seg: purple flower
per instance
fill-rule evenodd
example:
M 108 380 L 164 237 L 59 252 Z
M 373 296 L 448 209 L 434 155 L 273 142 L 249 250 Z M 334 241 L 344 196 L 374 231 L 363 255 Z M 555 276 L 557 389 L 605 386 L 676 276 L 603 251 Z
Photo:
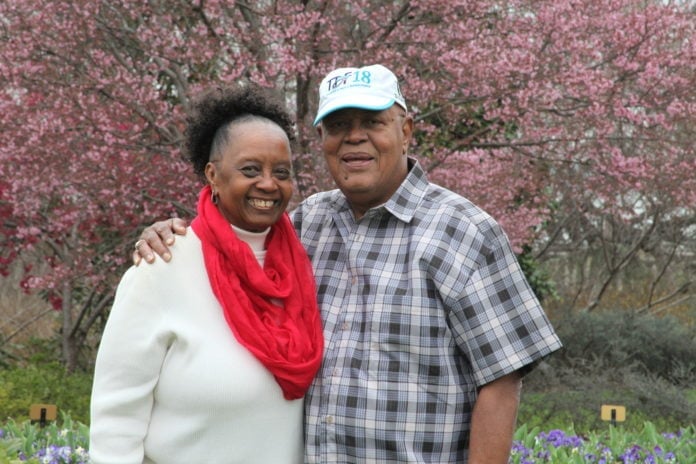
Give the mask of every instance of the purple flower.
M 582 446 L 584 442 L 580 437 L 574 436 L 566 435 L 564 431 L 556 429 L 550 431 L 547 433 L 542 432 L 537 436 L 541 440 L 545 440 L 549 444 L 555 447 L 562 447 L 564 446 L 574 448 L 578 448 Z

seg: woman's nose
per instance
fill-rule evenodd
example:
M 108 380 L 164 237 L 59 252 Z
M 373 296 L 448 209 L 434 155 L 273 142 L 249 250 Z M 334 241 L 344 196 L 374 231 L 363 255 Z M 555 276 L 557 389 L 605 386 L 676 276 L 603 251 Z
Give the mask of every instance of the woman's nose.
M 275 177 L 270 173 L 263 173 L 259 178 L 257 184 L 257 188 L 267 191 L 277 190 L 278 186 Z

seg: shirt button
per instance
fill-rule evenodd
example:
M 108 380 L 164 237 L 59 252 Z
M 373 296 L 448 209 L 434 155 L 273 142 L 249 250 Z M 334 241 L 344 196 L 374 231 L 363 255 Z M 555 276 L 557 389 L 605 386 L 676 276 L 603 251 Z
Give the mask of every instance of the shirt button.
M 354 285 L 358 284 L 357 283 L 357 277 L 354 276 L 353 278 L 352 276 L 351 283 Z
M 333 424 L 334 420 L 335 419 L 331 416 L 326 416 L 326 423 L 330 425 Z

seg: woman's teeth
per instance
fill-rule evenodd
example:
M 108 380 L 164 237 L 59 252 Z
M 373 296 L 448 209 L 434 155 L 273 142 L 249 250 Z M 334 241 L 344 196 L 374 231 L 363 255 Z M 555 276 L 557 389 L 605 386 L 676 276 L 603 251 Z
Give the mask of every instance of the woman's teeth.
M 271 200 L 251 199 L 250 198 L 249 202 L 253 207 L 261 209 L 269 209 L 273 207 L 275 203 L 275 202 Z

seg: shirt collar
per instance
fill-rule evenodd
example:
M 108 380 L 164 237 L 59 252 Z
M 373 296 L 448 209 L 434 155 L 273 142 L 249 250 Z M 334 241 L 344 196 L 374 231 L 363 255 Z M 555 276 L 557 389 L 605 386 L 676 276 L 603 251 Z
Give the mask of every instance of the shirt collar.
M 370 215 L 370 211 L 374 211 L 382 209 L 387 211 L 403 222 L 407 223 L 411 221 L 415 214 L 419 205 L 421 204 L 427 192 L 429 182 L 423 169 L 417 160 L 409 157 L 408 162 L 409 171 L 407 176 L 399 187 L 389 200 L 384 204 L 370 210 L 366 215 Z M 333 191 L 332 205 L 336 212 L 340 212 L 350 210 L 348 202 L 344 194 L 338 190 Z
M 400 186 L 383 207 L 397 218 L 402 221 L 407 223 L 411 221 L 425 196 L 429 185 L 426 175 L 419 162 L 413 158 L 408 158 L 408 163 L 409 171 L 407 176 Z

